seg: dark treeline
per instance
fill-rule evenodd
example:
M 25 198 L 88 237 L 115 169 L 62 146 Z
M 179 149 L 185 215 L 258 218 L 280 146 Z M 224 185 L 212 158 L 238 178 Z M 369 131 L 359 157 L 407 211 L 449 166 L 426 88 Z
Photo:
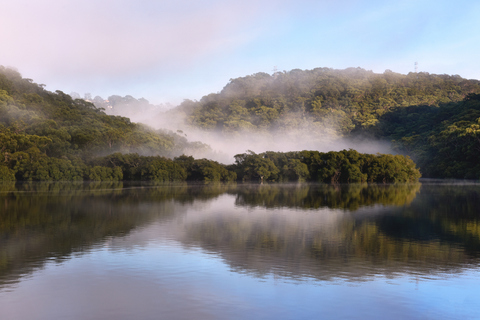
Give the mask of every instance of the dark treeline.
M 418 180 L 420 173 L 415 164 L 410 158 L 399 155 L 367 154 L 361 154 L 354 150 L 344 150 L 339 152 L 321 153 L 317 151 L 288 152 L 284 153 L 271 151 L 260 154 L 251 152 L 235 155 L 235 164 L 227 166 L 208 159 L 195 159 L 191 156 L 182 155 L 173 159 L 152 156 L 148 157 L 135 154 L 124 154 L 116 153 L 108 156 L 95 159 L 88 171 L 90 180 L 102 181 L 106 180 L 155 181 L 159 182 L 178 181 L 232 182 L 230 181 L 280 182 L 309 181 L 327 183 L 352 183 L 369 182 L 384 183 L 413 182 Z
M 228 166 L 206 159 L 195 159 L 191 156 L 184 155 L 171 159 L 159 156 L 141 156 L 137 154 L 126 154 L 116 153 L 103 157 L 99 157 L 87 162 L 73 163 L 65 159 L 46 157 L 20 159 L 16 158 L 1 166 L 1 180 L 42 181 L 74 181 L 78 180 L 99 181 L 144 181 L 167 182 L 178 181 L 231 182 L 235 181 L 276 182 L 308 181 L 326 183 L 356 183 L 367 182 L 384 183 L 413 182 L 418 180 L 420 173 L 415 164 L 410 158 L 399 155 L 361 154 L 353 150 L 345 150 L 338 152 L 321 153 L 317 151 L 307 151 L 282 153 L 269 151 L 258 155 L 252 152 L 235 155 L 236 163 Z
M 323 153 L 316 151 L 286 152 L 268 152 L 257 154 L 251 151 L 247 153 L 235 155 L 235 165 L 228 166 L 231 170 L 235 171 L 239 180 L 246 181 L 306 181 L 328 183 L 353 183 L 368 182 L 383 183 L 412 182 L 417 181 L 421 175 L 414 162 L 408 157 L 399 155 L 371 154 L 362 154 L 354 150 L 342 150 L 344 151 Z
M 395 109 L 380 118 L 378 126 L 369 130 L 373 134 L 378 137 L 385 137 L 392 141 L 395 149 L 401 153 L 410 155 L 421 168 L 423 176 L 427 177 L 446 178 L 480 179 L 480 94 L 469 94 L 463 101 L 442 104 L 438 107 L 426 105 Z

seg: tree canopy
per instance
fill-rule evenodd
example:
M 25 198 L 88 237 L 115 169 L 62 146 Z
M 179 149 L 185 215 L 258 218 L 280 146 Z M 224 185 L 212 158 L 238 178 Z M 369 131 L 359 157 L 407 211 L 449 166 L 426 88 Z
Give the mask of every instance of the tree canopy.
M 469 94 L 463 101 L 446 103 L 436 107 L 423 105 L 404 108 L 397 108 L 381 117 L 377 127 L 371 128 L 370 133 L 378 137 L 385 137 L 392 141 L 395 149 L 401 153 L 410 155 L 422 169 L 422 173 L 427 177 L 444 178 L 480 179 L 480 94 Z
M 236 172 L 239 179 L 245 181 L 307 181 L 327 183 L 354 183 L 371 182 L 380 183 L 415 182 L 420 178 L 421 174 L 413 161 L 408 157 L 397 155 L 379 154 L 375 155 L 369 154 L 362 154 L 354 150 L 342 150 L 344 151 L 323 153 L 316 151 L 289 152 L 285 153 L 269 151 L 258 155 L 251 151 L 235 156 L 236 163 L 229 168 Z
M 420 105 L 437 106 L 445 103 L 461 101 L 470 93 L 480 93 L 480 81 L 463 79 L 459 76 L 436 75 L 423 72 L 404 75 L 387 70 L 381 75 L 359 68 L 349 68 L 342 71 L 328 68 L 317 68 L 312 70 L 302 70 L 296 69 L 286 72 L 278 72 L 272 75 L 260 73 L 233 79 L 219 93 L 206 95 L 199 102 L 186 101 L 178 108 L 187 112 L 189 124 L 208 130 L 220 130 L 226 133 L 240 131 L 244 129 L 270 129 L 278 127 L 286 129 L 299 126 L 307 119 L 321 128 L 327 123 L 333 124 L 340 134 L 348 134 L 355 130 L 376 125 L 381 117 L 396 108 Z

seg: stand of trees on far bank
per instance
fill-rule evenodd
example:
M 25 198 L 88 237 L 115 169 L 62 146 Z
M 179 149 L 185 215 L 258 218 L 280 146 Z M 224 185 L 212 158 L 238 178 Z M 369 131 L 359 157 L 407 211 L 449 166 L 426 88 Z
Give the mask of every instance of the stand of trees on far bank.
M 43 181 L 73 181 L 77 180 L 98 181 L 146 181 L 165 182 L 182 181 L 229 182 L 237 181 L 268 182 L 281 182 L 304 181 L 332 183 L 351 183 L 370 182 L 383 183 L 416 182 L 421 175 L 415 164 L 410 158 L 399 155 L 372 154 L 361 154 L 353 150 L 323 153 L 316 151 L 286 152 L 267 152 L 260 154 L 251 152 L 235 155 L 235 164 L 225 165 L 206 159 L 197 159 L 183 155 L 173 159 L 157 156 L 141 156 L 137 154 L 126 154 L 116 153 L 103 157 L 98 157 L 87 162 L 49 157 L 39 152 L 32 153 L 31 149 L 14 153 L 8 163 L 0 165 L 0 180 Z

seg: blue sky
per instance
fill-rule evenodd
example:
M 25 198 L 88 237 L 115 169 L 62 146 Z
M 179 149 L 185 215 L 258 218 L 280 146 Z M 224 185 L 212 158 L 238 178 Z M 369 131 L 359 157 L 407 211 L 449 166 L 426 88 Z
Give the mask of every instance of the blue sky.
M 244 0 L 240 1 L 214 0 L 195 1 L 187 0 L 163 1 L 141 0 L 47 0 L 43 1 L 17 0 L 4 3 L 0 12 L 0 65 L 15 67 L 26 77 L 47 85 L 47 89 L 100 95 L 105 98 L 113 94 L 143 97 L 154 103 L 170 102 L 178 103 L 185 99 L 199 99 L 204 95 L 221 90 L 231 78 L 262 72 L 272 73 L 276 65 L 278 71 L 324 67 L 336 68 L 359 67 L 381 73 L 387 69 L 404 74 L 414 71 L 414 63 L 418 62 L 419 71 L 440 74 L 456 74 L 469 79 L 480 79 L 479 49 L 480 45 L 480 2 L 469 0 L 445 1 L 419 0 L 413 1 L 311 0 Z

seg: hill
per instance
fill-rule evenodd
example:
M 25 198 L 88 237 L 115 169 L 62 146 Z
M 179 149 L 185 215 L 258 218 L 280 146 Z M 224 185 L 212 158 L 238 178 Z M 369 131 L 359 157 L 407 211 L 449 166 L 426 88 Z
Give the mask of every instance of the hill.
M 394 148 L 398 153 L 410 155 L 420 167 L 424 176 L 437 178 L 480 179 L 480 94 L 473 93 L 468 95 L 461 101 L 442 104 L 438 107 L 425 105 L 396 108 L 379 118 L 378 125 L 370 130 L 373 136 L 382 137 L 391 140 Z
M 51 92 L 44 89 L 44 85 L 35 84 L 31 79 L 24 78 L 15 70 L 0 66 L 0 156 L 2 160 L 0 167 L 0 179 L 35 180 L 76 180 L 85 178 L 94 180 L 113 179 L 121 179 L 118 171 L 94 168 L 90 165 L 95 158 L 117 152 L 126 153 L 137 153 L 144 156 L 172 157 L 193 151 L 207 150 L 208 146 L 199 142 L 191 143 L 184 137 L 174 133 L 153 129 L 141 124 L 133 123 L 127 118 L 119 116 L 109 116 L 90 102 L 80 99 L 74 99 L 61 91 Z
M 207 149 L 203 143 L 188 143 L 186 138 L 174 133 L 155 131 L 143 125 L 133 123 L 126 117 L 107 115 L 88 100 L 76 99 L 60 91 L 50 92 L 30 79 L 25 79 L 15 70 L 0 67 L 0 171 L 0 181 L 63 181 L 83 180 L 106 181 L 126 180 L 163 182 L 192 180 L 211 181 L 233 181 L 238 178 L 245 181 L 296 181 L 303 180 L 333 182 L 363 182 L 367 181 L 391 182 L 416 181 L 420 175 L 412 161 L 402 157 L 362 155 L 355 151 L 324 154 L 316 152 L 258 155 L 252 153 L 237 156 L 236 164 L 229 167 L 208 159 L 197 159 L 183 154 L 189 149 Z
M 295 147 L 305 148 L 309 141 L 315 150 L 326 148 L 333 150 L 352 148 L 358 150 L 385 140 L 391 148 L 380 147 L 383 153 L 397 153 L 409 156 L 418 163 L 424 177 L 441 178 L 480 179 L 480 81 L 465 79 L 457 75 L 436 75 L 423 72 L 404 75 L 387 70 L 381 75 L 359 68 L 341 70 L 319 68 L 311 70 L 294 70 L 273 74 L 259 73 L 230 80 L 220 93 L 206 95 L 199 101 L 185 101 L 174 110 L 170 111 L 170 115 L 183 115 L 185 122 L 192 128 L 199 128 L 203 131 L 214 132 L 221 137 L 241 137 L 234 142 L 247 138 L 253 132 L 254 140 L 261 140 L 269 135 L 275 136 L 266 145 L 287 145 L 290 150 Z
M 281 128 L 285 130 L 303 125 L 305 121 L 309 121 L 319 127 L 334 127 L 339 133 L 344 135 L 356 130 L 376 125 L 381 117 L 395 108 L 421 105 L 436 106 L 447 103 L 461 101 L 470 93 L 480 93 L 480 82 L 476 80 L 467 80 L 459 76 L 435 75 L 422 72 L 403 75 L 387 70 L 381 75 L 359 68 L 350 68 L 343 70 L 324 68 L 318 68 L 311 70 L 295 70 L 271 75 L 264 73 L 233 79 L 219 93 L 206 95 L 198 102 L 186 101 L 178 107 L 187 114 L 187 120 L 191 125 L 210 130 L 219 130 L 223 132 L 230 132 L 246 129 L 268 129 Z
M 272 154 L 264 151 L 285 151 L 275 156 L 286 158 L 271 168 L 270 180 L 357 181 L 387 181 L 380 178 L 364 178 L 367 168 L 362 169 L 353 176 L 338 173 L 326 174 L 311 171 L 309 160 L 301 150 L 320 150 L 319 158 L 323 157 L 322 151 L 338 150 L 331 158 L 346 159 L 342 149 L 362 149 L 357 139 L 361 136 L 369 144 L 373 141 L 388 141 L 392 147 L 391 152 L 409 156 L 418 163 L 424 177 L 480 179 L 479 155 L 480 141 L 478 136 L 480 121 L 480 82 L 455 76 L 414 73 L 403 75 L 388 71 L 378 74 L 358 68 L 339 70 L 320 68 L 312 70 L 295 70 L 271 75 L 260 73 L 231 80 L 219 93 L 207 95 L 199 101 L 185 100 L 180 106 L 151 118 L 160 127 L 167 121 L 176 132 L 152 128 L 131 121 L 127 117 L 107 115 L 103 107 L 120 106 L 126 110 L 140 106 L 159 112 L 157 108 L 144 99 L 115 96 L 109 101 L 96 97 L 92 102 L 74 98 L 60 91 L 50 92 L 30 79 L 25 79 L 15 70 L 0 67 L 0 137 L 3 175 L 21 180 L 70 180 L 74 179 L 115 180 L 119 179 L 168 181 L 175 180 L 212 180 L 259 179 L 260 174 L 253 174 L 239 164 L 227 166 L 205 159 L 197 160 L 179 155 L 208 151 L 210 147 L 200 142 L 192 143 L 186 140 L 187 133 L 177 129 L 179 125 L 198 134 L 212 133 L 214 142 L 225 138 L 224 146 L 242 148 L 235 154 L 241 157 L 250 144 L 272 137 L 290 151 L 276 150 L 269 143 L 258 155 L 249 151 L 252 159 L 265 162 Z M 318 143 L 311 148 L 304 146 L 312 141 Z M 336 167 L 347 168 L 349 161 Z M 415 172 L 407 180 L 419 177 Z M 322 145 L 331 150 L 321 150 Z M 233 144 L 231 137 L 237 137 Z M 348 139 L 350 146 L 344 144 Z

